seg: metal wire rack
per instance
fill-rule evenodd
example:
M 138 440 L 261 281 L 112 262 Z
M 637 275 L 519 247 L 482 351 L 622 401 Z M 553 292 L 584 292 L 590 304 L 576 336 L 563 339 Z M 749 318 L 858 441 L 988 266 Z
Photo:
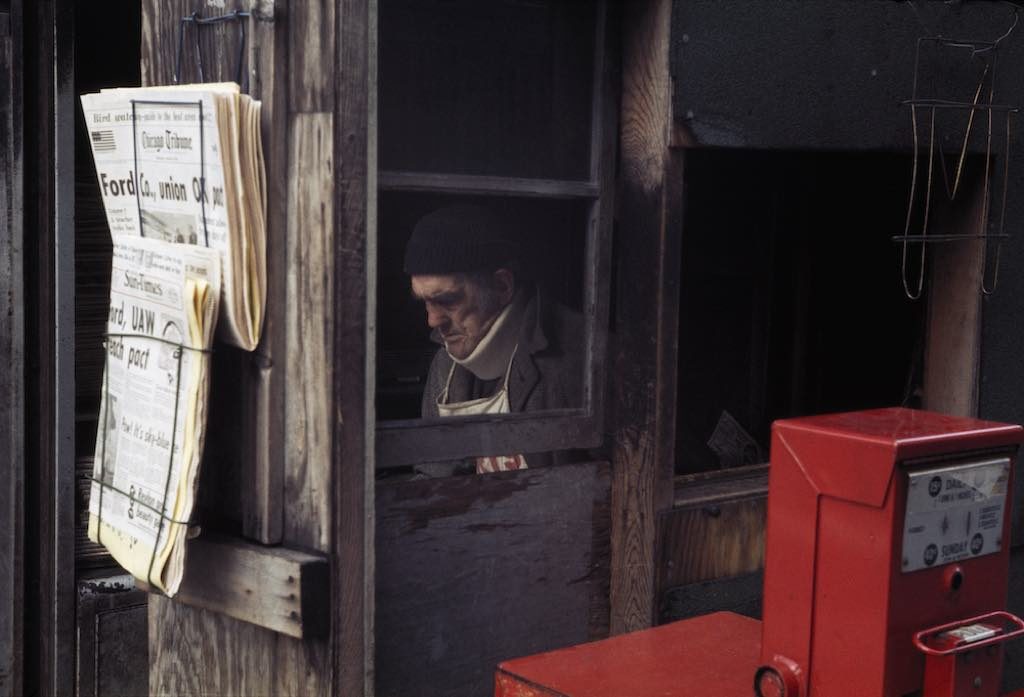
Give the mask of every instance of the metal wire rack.
M 1015 106 L 996 103 L 995 98 L 997 41 L 979 41 L 936 37 L 919 37 L 916 48 L 912 97 L 902 103 L 910 109 L 913 138 L 913 168 L 903 235 L 893 236 L 893 241 L 901 245 L 901 279 L 906 296 L 914 301 L 921 297 L 924 286 L 928 244 L 976 239 L 987 247 L 980 291 L 991 295 L 998 283 L 999 265 L 1002 242 L 1010 236 L 1004 231 L 1009 174 L 1009 162 L 1013 117 L 1020 110 Z M 980 76 L 970 100 L 951 99 L 941 96 L 921 96 L 922 66 L 921 61 L 922 47 L 930 45 L 938 48 L 964 51 Z M 950 201 L 955 201 L 960 191 L 972 142 L 982 158 L 982 203 L 974 233 L 938 234 L 930 230 L 936 189 Z M 966 124 L 955 160 L 955 169 L 951 176 L 946 154 L 937 143 L 937 114 L 948 115 L 957 111 L 967 111 Z M 908 259 L 917 249 L 916 279 L 908 270 Z M 993 161 L 998 158 L 1002 164 L 996 187 L 992 178 Z M 922 119 L 925 123 L 926 156 L 922 152 Z M 924 187 L 921 191 L 921 159 L 925 161 Z M 940 189 L 936 184 L 936 163 L 944 186 Z M 998 209 L 996 220 L 992 219 L 993 202 Z

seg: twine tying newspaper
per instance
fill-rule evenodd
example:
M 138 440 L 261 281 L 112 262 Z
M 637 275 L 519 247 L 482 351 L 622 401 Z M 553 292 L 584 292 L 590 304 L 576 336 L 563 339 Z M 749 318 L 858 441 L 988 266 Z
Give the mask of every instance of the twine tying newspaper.
M 204 117 L 202 101 L 171 101 L 137 100 L 130 100 L 132 111 L 132 122 L 134 175 L 136 179 L 136 199 L 139 223 L 139 233 L 141 237 L 146 237 L 142 215 L 141 201 L 143 197 L 142 193 L 139 189 L 140 183 L 138 157 L 137 105 L 164 106 L 193 106 L 198 108 L 199 134 L 199 155 L 200 159 L 199 198 L 203 227 L 205 246 L 209 248 L 209 240 L 205 202 L 207 197 L 206 183 Z
M 106 426 L 110 399 L 108 382 L 110 354 L 109 350 L 105 350 L 104 381 L 104 409 L 100 419 L 102 435 L 102 455 L 99 459 L 100 470 L 99 477 L 89 476 L 90 480 L 99 486 L 99 495 L 97 519 L 97 543 L 102 543 L 103 517 L 103 494 L 106 489 L 126 497 L 133 503 L 150 510 L 160 517 L 146 575 L 147 582 L 151 584 L 154 591 L 160 592 L 152 577 L 152 572 L 165 522 L 188 527 L 192 521 L 179 521 L 165 513 L 169 492 L 175 449 L 178 418 L 180 407 L 180 392 L 182 361 L 183 352 L 187 351 L 203 354 L 211 354 L 213 350 L 188 346 L 159 337 L 142 334 L 107 333 L 103 342 L 104 348 L 108 348 L 106 339 L 115 338 L 144 339 L 173 347 L 176 361 L 176 378 L 174 386 L 174 404 L 167 471 L 162 500 L 159 508 L 135 497 L 134 492 L 126 492 L 110 483 L 105 482 L 107 451 L 107 434 L 109 430 Z

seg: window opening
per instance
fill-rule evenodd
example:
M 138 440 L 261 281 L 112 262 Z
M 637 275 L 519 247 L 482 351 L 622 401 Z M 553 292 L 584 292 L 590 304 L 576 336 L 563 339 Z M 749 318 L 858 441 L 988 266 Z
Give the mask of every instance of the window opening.
M 377 418 L 378 422 L 377 466 L 408 464 L 456 454 L 500 455 L 508 448 L 597 445 L 601 437 L 597 423 L 602 395 L 592 379 L 603 359 L 607 306 L 607 280 L 598 268 L 606 263 L 610 224 L 607 196 L 611 183 L 606 161 L 607 94 L 604 64 L 605 3 L 507 0 L 482 6 L 466 0 L 388 0 L 380 6 L 379 135 Z M 584 330 L 575 332 L 581 373 L 574 406 L 542 412 L 552 417 L 542 427 L 527 413 L 421 419 L 421 403 L 430 363 L 440 346 L 431 341 L 424 304 L 411 298 L 409 277 L 403 272 L 404 249 L 417 219 L 448 204 L 479 204 L 501 217 L 517 239 L 522 282 L 539 289 L 545 305 L 555 301 L 579 316 Z M 440 439 L 438 430 L 464 429 Z
M 899 272 L 899 255 L 890 238 L 901 231 L 907 195 L 909 155 L 874 153 L 814 153 L 704 149 L 688 152 L 685 216 L 682 246 L 676 471 L 686 473 L 767 462 L 771 421 L 784 417 L 894 405 L 920 406 L 926 307 L 905 298 Z

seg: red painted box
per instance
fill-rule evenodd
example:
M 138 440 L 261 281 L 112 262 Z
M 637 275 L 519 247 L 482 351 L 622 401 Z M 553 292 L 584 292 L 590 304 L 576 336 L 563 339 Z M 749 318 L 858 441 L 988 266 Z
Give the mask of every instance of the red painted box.
M 1000 642 L 1014 634 L 995 629 L 995 615 L 1006 616 L 1024 628 L 1024 622 L 1003 612 L 1008 582 L 1013 468 L 1024 430 L 1017 426 L 896 408 L 779 421 L 773 426 L 764 595 L 764 623 L 728 613 L 713 614 L 599 642 L 505 662 L 496 675 L 496 697 L 798 697 L 904 697 L 925 690 L 926 697 L 996 697 L 1002 656 Z M 957 654 L 929 656 L 927 675 L 925 652 L 942 653 L 955 643 Z
M 496 676 L 495 697 L 750 697 L 753 689 L 753 679 L 759 652 L 760 622 L 730 613 L 715 613 L 605 640 L 500 663 Z
M 814 697 L 901 697 L 922 688 L 925 658 L 912 644 L 914 632 L 1005 608 L 1009 568 L 1009 541 L 1013 462 L 1023 434 L 1018 426 L 895 408 L 777 421 L 773 427 L 769 491 L 761 662 L 777 669 L 793 694 Z M 998 681 L 986 676 L 984 694 L 993 694 Z

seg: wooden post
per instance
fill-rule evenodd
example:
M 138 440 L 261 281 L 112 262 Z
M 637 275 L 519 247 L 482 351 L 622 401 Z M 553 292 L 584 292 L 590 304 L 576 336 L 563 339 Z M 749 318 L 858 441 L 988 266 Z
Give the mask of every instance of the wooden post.
M 335 241 L 332 258 L 334 266 L 333 434 L 334 442 L 331 520 L 332 642 L 332 663 L 335 692 L 350 696 L 373 695 L 374 539 L 375 350 L 376 228 L 376 102 L 377 0 L 341 0 L 336 3 L 334 58 L 334 219 Z
M 20 65 L 15 65 L 13 58 L 22 51 L 20 17 L 0 11 L 0 394 L 4 395 L 0 408 L 0 442 L 3 448 L 0 469 L 0 697 L 15 697 L 24 693 L 23 685 L 24 531 L 24 417 L 24 318 L 22 196 L 22 85 Z
M 926 250 L 926 267 L 930 280 L 927 292 L 927 322 L 924 365 L 923 408 L 961 416 L 977 416 L 980 371 L 982 298 L 981 288 L 985 267 L 985 241 L 981 239 L 967 239 L 939 244 L 929 244 Z M 981 182 L 982 173 L 961 190 L 961 200 L 946 206 L 948 214 L 937 218 L 940 222 L 939 234 L 981 234 L 985 232 L 981 222 L 988 192 Z M 916 254 L 917 250 L 912 248 L 907 254 Z
M 612 366 L 614 415 L 612 520 L 611 632 L 618 633 L 651 626 L 655 611 L 655 579 L 654 556 L 657 513 L 671 506 L 674 445 L 679 266 L 682 193 L 682 153 L 670 150 L 672 126 L 669 62 L 670 0 L 645 0 L 623 4 L 624 24 L 617 243 L 617 343 Z

